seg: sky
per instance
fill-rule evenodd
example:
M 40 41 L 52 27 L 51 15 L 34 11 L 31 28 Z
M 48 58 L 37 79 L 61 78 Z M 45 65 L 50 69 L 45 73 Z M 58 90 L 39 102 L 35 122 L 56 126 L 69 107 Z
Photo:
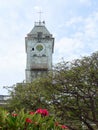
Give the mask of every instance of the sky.
M 27 34 L 31 31 L 34 26 L 34 22 L 39 21 L 39 17 L 40 17 L 38 12 L 41 11 L 41 21 L 45 21 L 45 25 L 49 31 L 53 36 L 55 38 L 55 42 L 53 58 L 53 65 L 61 61 L 62 57 L 65 61 L 71 61 L 75 59 L 80 58 L 84 56 L 89 56 L 94 52 L 98 51 L 98 0 L 0 0 L 0 94 L 7 94 L 6 89 L 3 89 L 4 86 L 8 86 L 10 87 L 14 84 L 25 81 L 26 56 L 25 47 L 25 38 Z

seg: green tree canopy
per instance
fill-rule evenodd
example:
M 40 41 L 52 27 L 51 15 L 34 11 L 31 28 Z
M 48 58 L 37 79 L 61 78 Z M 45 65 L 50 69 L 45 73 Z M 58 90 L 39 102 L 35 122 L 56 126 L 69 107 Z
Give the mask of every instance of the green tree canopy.
M 15 107 L 19 109 L 22 108 L 31 109 L 35 109 L 40 107 L 44 108 L 48 108 L 51 113 L 58 117 L 62 123 L 66 123 L 70 128 L 70 129 L 75 130 L 83 129 L 94 130 L 98 129 L 98 52 L 97 52 L 92 54 L 92 55 L 88 57 L 84 57 L 80 59 L 77 59 L 71 62 L 64 62 L 59 63 L 54 67 L 53 72 L 48 75 L 44 78 L 40 78 L 33 82 L 29 84 L 18 84 L 11 93 L 11 97 L 12 97 L 9 101 L 9 108 L 11 109 L 15 108 Z

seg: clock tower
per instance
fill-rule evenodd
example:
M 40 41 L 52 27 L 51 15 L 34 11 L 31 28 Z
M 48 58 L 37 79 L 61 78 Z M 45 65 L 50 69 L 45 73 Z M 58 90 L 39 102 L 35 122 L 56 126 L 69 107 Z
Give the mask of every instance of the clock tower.
M 52 56 L 54 48 L 54 39 L 50 33 L 45 26 L 45 22 L 43 21 L 44 22 L 38 21 L 40 22 L 35 22 L 35 24 L 33 28 L 30 33 L 29 32 L 25 38 L 25 45 L 27 57 L 26 64 L 26 82 L 29 83 L 33 81 L 35 79 L 40 76 L 41 77 L 46 74 L 46 73 L 52 69 Z

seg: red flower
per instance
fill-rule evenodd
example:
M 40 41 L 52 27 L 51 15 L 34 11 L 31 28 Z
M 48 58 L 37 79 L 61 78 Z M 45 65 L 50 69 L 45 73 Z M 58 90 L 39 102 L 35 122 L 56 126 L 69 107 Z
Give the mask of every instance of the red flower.
M 32 120 L 30 118 L 26 118 L 26 122 L 28 123 L 32 123 Z
M 36 113 L 41 114 L 42 114 L 43 110 L 42 109 L 38 109 L 37 111 L 36 109 Z
M 35 113 L 36 112 L 31 112 L 33 111 L 29 112 L 30 115 L 34 115 Z
M 12 116 L 15 117 L 19 114 L 13 113 L 12 112 Z
M 43 116 L 48 116 L 49 114 L 47 110 L 45 109 L 39 109 L 35 112 L 42 115 Z
M 43 109 L 42 115 L 44 116 L 48 116 L 49 114 L 47 110 L 45 109 Z
M 67 129 L 68 127 L 64 125 L 62 125 L 61 128 L 63 129 Z

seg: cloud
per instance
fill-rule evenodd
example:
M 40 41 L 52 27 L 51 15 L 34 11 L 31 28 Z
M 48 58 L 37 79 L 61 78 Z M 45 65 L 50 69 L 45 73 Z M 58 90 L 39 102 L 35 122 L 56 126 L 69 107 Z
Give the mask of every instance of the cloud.
M 0 7 L 2 8 L 6 7 L 7 8 L 9 8 L 9 6 L 12 7 L 14 6 L 12 5 L 17 6 L 21 5 L 23 1 L 21 0 L 8 0 L 10 1 L 6 0 L 2 0 L 4 1 L 0 0 Z
M 66 21 L 65 25 L 69 27 L 70 26 L 74 24 L 78 24 L 77 23 L 83 22 L 83 17 L 79 16 L 77 17 L 72 17 L 70 20 Z
M 37 11 L 38 14 L 38 11 L 42 11 L 42 7 L 40 6 L 34 6 L 34 10 Z
M 92 37 L 93 39 L 97 38 L 98 31 L 97 27 L 98 29 L 98 23 L 97 25 L 98 21 L 98 12 L 97 11 L 95 12 L 85 19 L 84 23 L 85 22 L 84 30 L 85 28 L 85 35 L 91 39 Z
M 92 3 L 91 0 L 79 0 L 81 4 L 88 6 L 91 6 Z
M 59 41 L 55 43 L 55 54 L 54 59 L 57 60 L 53 62 L 58 62 L 59 60 L 59 59 L 63 58 L 68 61 L 69 61 L 80 56 L 82 51 L 84 48 L 84 44 L 81 43 L 83 42 L 76 38 L 64 37 L 66 38 L 63 38 Z
M 96 12 L 91 12 L 93 13 L 87 16 L 76 16 L 72 17 L 67 21 L 66 21 L 64 25 L 63 23 L 63 27 L 65 27 L 73 29 L 74 25 L 76 28 L 75 29 L 77 30 L 75 30 L 77 34 L 77 31 L 82 31 L 80 32 L 85 33 L 83 34 L 87 37 L 93 37 L 91 38 L 95 37 L 94 38 L 97 36 L 98 30 L 97 31 L 98 23 L 97 25 L 98 21 L 98 11 L 94 11 Z
M 63 57 L 64 59 L 70 61 L 68 60 L 72 60 L 81 57 L 79 56 L 83 56 L 87 55 L 86 56 L 98 50 L 98 29 L 97 31 L 98 25 L 98 12 L 96 11 L 97 12 L 92 12 L 92 14 L 91 14 L 86 17 L 81 16 L 73 17 L 66 22 L 65 25 L 63 24 L 62 28 L 64 28 L 71 31 L 73 32 L 71 33 L 70 31 L 70 35 L 69 36 L 66 32 L 66 36 L 61 38 L 60 40 L 55 43 L 55 50 L 56 50 L 54 55 L 54 59 L 57 59 L 53 62 L 56 62 L 58 58 L 59 59 Z M 75 30 L 73 31 L 71 30 Z

